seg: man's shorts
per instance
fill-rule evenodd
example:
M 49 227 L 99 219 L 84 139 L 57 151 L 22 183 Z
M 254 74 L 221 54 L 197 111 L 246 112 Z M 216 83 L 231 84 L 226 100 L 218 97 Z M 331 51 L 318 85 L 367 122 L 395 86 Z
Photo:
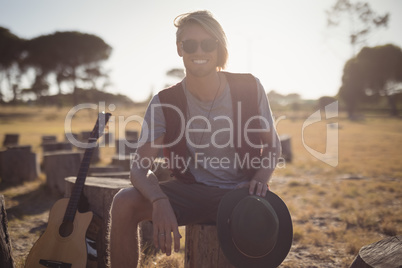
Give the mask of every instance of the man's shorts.
M 232 191 L 229 189 L 223 189 L 198 183 L 187 184 L 176 180 L 161 182 L 160 186 L 162 190 L 168 197 L 176 216 L 179 225 L 197 224 L 215 224 L 219 204 L 221 199 L 227 192 Z

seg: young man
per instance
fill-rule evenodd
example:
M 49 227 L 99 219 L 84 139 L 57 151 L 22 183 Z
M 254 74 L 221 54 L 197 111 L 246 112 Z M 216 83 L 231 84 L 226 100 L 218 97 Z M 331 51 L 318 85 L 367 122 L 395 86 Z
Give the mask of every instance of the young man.
M 265 92 L 258 79 L 250 75 L 223 72 L 228 56 L 225 33 L 220 25 L 208 11 L 199 11 L 181 15 L 175 19 L 177 51 L 185 66 L 186 76 L 182 82 L 168 89 L 163 90 L 152 99 L 146 113 L 140 140 L 141 144 L 132 158 L 131 180 L 134 187 L 122 190 L 115 196 L 111 210 L 110 243 L 111 267 L 136 267 L 138 260 L 137 224 L 145 220 L 151 220 L 153 224 L 154 245 L 168 255 L 179 249 L 181 239 L 177 226 L 195 223 L 215 223 L 219 203 L 223 195 L 236 188 L 247 187 L 252 195 L 265 196 L 268 190 L 268 182 L 273 172 L 280 153 L 280 143 L 274 126 L 270 108 Z M 157 157 L 162 146 L 165 153 L 165 158 L 176 179 L 160 184 L 155 175 L 150 171 L 152 160 Z

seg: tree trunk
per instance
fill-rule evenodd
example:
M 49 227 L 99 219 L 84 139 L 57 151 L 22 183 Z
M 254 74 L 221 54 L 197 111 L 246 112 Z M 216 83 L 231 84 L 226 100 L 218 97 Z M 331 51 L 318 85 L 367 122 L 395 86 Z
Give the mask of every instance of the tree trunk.
M 8 223 L 7 216 L 5 208 L 4 197 L 3 195 L 0 195 L 0 267 L 5 268 L 12 268 L 14 267 L 14 263 L 11 254 L 11 243 L 7 227 Z
M 74 176 L 78 173 L 83 154 L 79 152 L 67 151 L 58 151 L 54 152 L 49 152 L 44 154 L 43 160 L 44 172 L 46 175 L 46 184 L 52 193 L 64 195 L 65 191 L 65 178 L 70 176 Z
M 85 183 L 83 194 L 88 202 L 89 210 L 93 212 L 95 216 L 88 229 L 87 233 L 87 237 L 95 241 L 94 249 L 96 250 L 96 262 L 95 267 L 101 268 L 105 268 L 107 263 L 107 249 L 108 245 L 107 236 L 107 232 L 109 221 L 109 211 L 114 196 L 120 189 L 131 186 L 130 180 L 105 178 L 87 177 Z M 70 196 L 76 179 L 76 177 L 70 177 L 65 179 L 67 184 L 65 186 L 66 190 L 65 194 L 67 198 Z M 91 261 L 89 257 L 87 261 Z
M 185 258 L 185 268 L 208 268 L 212 267 L 227 268 L 235 268 L 229 262 L 223 253 L 220 247 L 217 232 L 216 226 L 210 225 L 186 225 Z
M 381 268 L 402 267 L 402 235 L 387 238 L 379 241 L 375 243 L 365 246 L 360 249 L 359 254 L 355 259 L 350 268 Z
M 31 181 L 35 180 L 39 176 L 40 170 L 38 161 L 36 153 L 31 152 L 31 146 L 16 146 L 10 147 L 4 151 L 0 151 L 0 177 L 2 178 L 2 182 L 8 182 L 14 184 L 18 184 L 27 181 Z
M 389 106 L 390 104 L 391 112 L 391 116 L 398 116 L 397 103 L 396 99 L 397 95 L 389 95 L 388 97 L 387 95 Z

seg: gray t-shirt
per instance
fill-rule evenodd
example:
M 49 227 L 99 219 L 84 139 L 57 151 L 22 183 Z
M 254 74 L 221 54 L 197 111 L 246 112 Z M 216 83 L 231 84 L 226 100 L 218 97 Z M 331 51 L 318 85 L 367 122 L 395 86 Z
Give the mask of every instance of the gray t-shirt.
M 186 89 L 185 80 L 183 80 L 182 84 L 187 101 L 188 113 L 180 117 L 185 121 L 186 129 L 182 133 L 186 137 L 188 153 L 189 158 L 179 162 L 187 166 L 195 178 L 197 182 L 212 186 L 228 189 L 233 189 L 239 184 L 249 180 L 239 169 L 243 163 L 244 159 L 240 159 L 236 153 L 235 143 L 233 135 L 233 117 L 232 100 L 229 85 L 228 83 L 222 94 L 213 101 L 207 102 L 201 101 L 195 97 Z M 166 132 L 166 122 L 159 99 L 158 95 L 155 95 L 151 101 L 148 107 L 145 115 L 140 138 L 140 143 L 147 142 L 151 142 L 162 135 Z M 258 88 L 258 108 L 260 115 L 260 120 L 262 129 L 275 130 L 271 111 L 267 97 L 263 87 L 256 77 Z M 176 163 L 169 163 L 173 165 Z

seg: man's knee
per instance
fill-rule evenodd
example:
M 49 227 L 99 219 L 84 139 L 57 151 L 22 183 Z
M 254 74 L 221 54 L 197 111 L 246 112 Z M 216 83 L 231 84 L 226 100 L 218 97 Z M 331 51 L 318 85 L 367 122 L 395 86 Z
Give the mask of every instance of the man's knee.
M 149 203 L 142 195 L 139 191 L 132 187 L 129 188 L 122 189 L 114 196 L 111 208 L 111 212 L 112 218 L 118 216 L 128 217 L 132 216 L 140 219 L 145 217 L 152 208 Z

